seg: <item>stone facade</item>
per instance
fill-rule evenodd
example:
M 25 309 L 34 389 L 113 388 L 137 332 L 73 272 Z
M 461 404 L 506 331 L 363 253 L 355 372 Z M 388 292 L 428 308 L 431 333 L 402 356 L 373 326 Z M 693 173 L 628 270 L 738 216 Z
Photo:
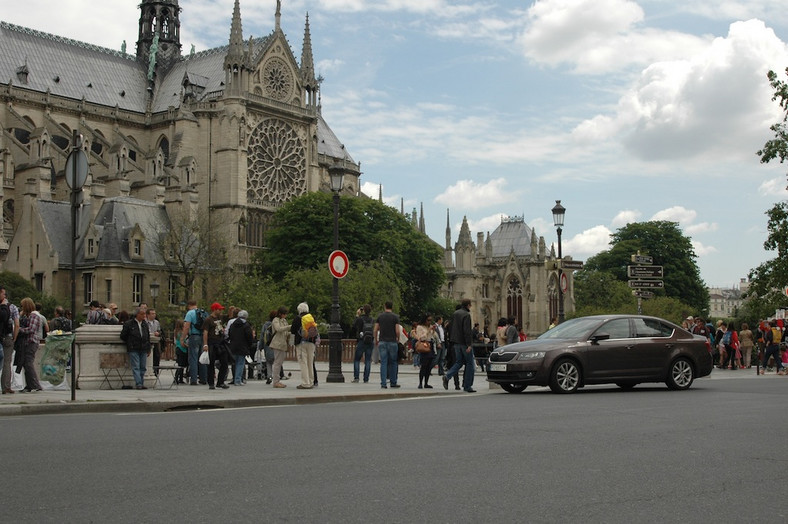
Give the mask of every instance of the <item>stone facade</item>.
M 560 261 L 552 248 L 547 252 L 544 237 L 537 238 L 535 230 L 525 224 L 523 217 L 503 218 L 497 229 L 491 234 L 477 233 L 477 240 L 473 242 L 467 220 L 463 219 L 459 236 L 453 247 L 448 212 L 444 263 L 448 281 L 445 291 L 446 297 L 459 301 L 468 297 L 472 300 L 471 312 L 473 321 L 493 337 L 499 317 L 515 318 L 516 323 L 523 327 L 529 338 L 539 335 L 548 329 L 551 319 L 558 316 L 559 293 L 558 289 Z M 574 291 L 572 271 L 566 271 L 568 288 L 564 296 L 564 313 L 574 312 Z
M 228 241 L 227 258 L 236 269 L 243 269 L 257 250 L 264 247 L 266 227 L 274 211 L 285 202 L 306 192 L 328 190 L 328 169 L 339 167 L 346 173 L 343 193 L 358 195 L 360 168 L 322 118 L 319 92 L 320 80 L 315 77 L 308 16 L 305 25 L 300 63 L 280 26 L 281 6 L 277 1 L 275 28 L 265 37 L 243 39 L 239 1 L 235 1 L 228 46 L 182 55 L 178 0 L 143 0 L 140 4 L 139 33 L 136 54 L 132 55 L 0 22 L 0 171 L 4 234 L 0 236 L 0 267 L 29 277 L 38 289 L 62 297 L 70 296 L 71 247 L 71 205 L 65 165 L 76 134 L 87 157 L 90 170 L 81 193 L 76 232 L 77 304 L 114 301 L 127 310 L 138 300 L 151 302 L 150 283 L 159 283 L 163 300 L 180 302 L 190 295 L 199 298 L 210 295 L 210 281 L 199 289 L 172 291 L 173 270 L 165 254 L 152 248 L 169 231 L 176 215 L 195 222 L 206 216 Z

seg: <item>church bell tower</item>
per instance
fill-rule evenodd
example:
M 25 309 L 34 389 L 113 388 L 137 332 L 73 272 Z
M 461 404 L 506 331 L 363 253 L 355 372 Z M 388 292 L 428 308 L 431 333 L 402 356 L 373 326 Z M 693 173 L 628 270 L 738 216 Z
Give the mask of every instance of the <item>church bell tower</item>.
M 148 66 L 151 62 L 151 54 L 154 54 L 154 62 L 156 71 L 162 76 L 167 71 L 178 61 L 181 55 L 180 30 L 180 24 L 179 15 L 181 10 L 178 4 L 178 0 L 144 0 L 139 4 L 140 12 L 139 27 L 136 56 L 137 61 Z

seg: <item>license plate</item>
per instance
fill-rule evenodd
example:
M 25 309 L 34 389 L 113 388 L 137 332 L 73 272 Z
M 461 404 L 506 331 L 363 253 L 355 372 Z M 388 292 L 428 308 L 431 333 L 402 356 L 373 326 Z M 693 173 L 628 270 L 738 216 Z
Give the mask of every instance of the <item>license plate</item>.
M 489 370 L 495 372 L 505 372 L 507 369 L 507 365 L 505 364 L 489 364 Z

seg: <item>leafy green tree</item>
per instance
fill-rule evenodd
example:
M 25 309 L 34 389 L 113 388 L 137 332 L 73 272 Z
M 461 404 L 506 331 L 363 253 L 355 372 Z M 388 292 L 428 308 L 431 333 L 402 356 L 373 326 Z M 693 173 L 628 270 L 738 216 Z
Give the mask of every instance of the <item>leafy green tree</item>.
M 6 290 L 7 296 L 10 301 L 18 306 L 23 298 L 30 297 L 33 301 L 42 305 L 42 313 L 48 318 L 53 317 L 55 308 L 58 304 L 58 300 L 54 297 L 37 291 L 30 281 L 17 273 L 3 270 L 0 274 L 0 283 Z M 70 309 L 70 302 L 61 304 L 65 309 Z
M 395 210 L 373 199 L 353 198 L 342 198 L 340 202 L 339 225 L 340 248 L 348 254 L 351 265 L 372 262 L 385 264 L 395 276 L 401 298 L 400 314 L 406 318 L 413 318 L 426 309 L 425 305 L 436 296 L 446 277 L 440 262 L 442 254 L 440 247 L 413 227 L 409 221 Z M 333 248 L 333 208 L 332 195 L 324 193 L 310 193 L 285 204 L 275 215 L 266 240 L 268 249 L 262 251 L 255 262 L 257 274 L 270 275 L 276 280 L 285 279 L 290 270 L 317 269 L 328 277 L 326 267 L 328 256 Z M 286 282 L 287 287 L 299 288 L 299 282 Z M 354 313 L 358 306 L 355 302 L 350 305 Z M 317 282 L 303 285 L 320 287 Z M 379 297 L 373 296 L 369 299 L 378 301 Z
M 765 318 L 772 315 L 775 309 L 786 306 L 786 300 L 781 291 L 788 281 L 788 202 L 783 201 L 776 204 L 765 213 L 768 217 L 767 238 L 763 245 L 767 251 L 776 251 L 777 257 L 761 264 L 749 272 L 750 286 L 746 294 L 747 313 L 755 318 Z M 782 121 L 770 126 L 775 136 L 765 144 L 764 148 L 758 151 L 761 163 L 768 163 L 777 158 L 782 164 L 788 156 L 788 84 L 778 79 L 776 72 L 769 71 L 767 76 L 774 91 L 773 100 L 778 102 L 784 113 Z M 788 76 L 788 67 L 785 72 Z
M 575 287 L 576 312 L 574 316 L 583 316 L 591 314 L 618 312 L 629 312 L 636 307 L 636 300 L 627 284 L 619 280 L 612 272 L 593 270 L 579 271 L 574 278 Z
M 611 236 L 611 249 L 589 258 L 581 274 L 585 271 L 602 271 L 610 273 L 618 280 L 627 282 L 627 266 L 632 265 L 631 256 L 637 252 L 652 257 L 655 265 L 663 265 L 664 275 L 664 289 L 654 290 L 655 295 L 677 298 L 694 312 L 700 313 L 709 310 L 709 297 L 696 262 L 696 254 L 689 238 L 684 235 L 675 222 L 663 221 L 651 221 L 639 223 L 631 223 L 621 228 Z

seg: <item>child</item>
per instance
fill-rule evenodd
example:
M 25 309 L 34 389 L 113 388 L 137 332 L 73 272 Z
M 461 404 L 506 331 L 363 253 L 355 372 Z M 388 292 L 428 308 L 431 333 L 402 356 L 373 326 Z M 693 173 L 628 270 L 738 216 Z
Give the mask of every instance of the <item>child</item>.
M 177 319 L 175 325 L 174 339 L 176 362 L 179 367 L 175 374 L 175 380 L 177 384 L 184 384 L 184 371 L 188 364 L 188 349 L 187 345 L 183 339 L 183 329 L 184 323 L 183 319 Z

